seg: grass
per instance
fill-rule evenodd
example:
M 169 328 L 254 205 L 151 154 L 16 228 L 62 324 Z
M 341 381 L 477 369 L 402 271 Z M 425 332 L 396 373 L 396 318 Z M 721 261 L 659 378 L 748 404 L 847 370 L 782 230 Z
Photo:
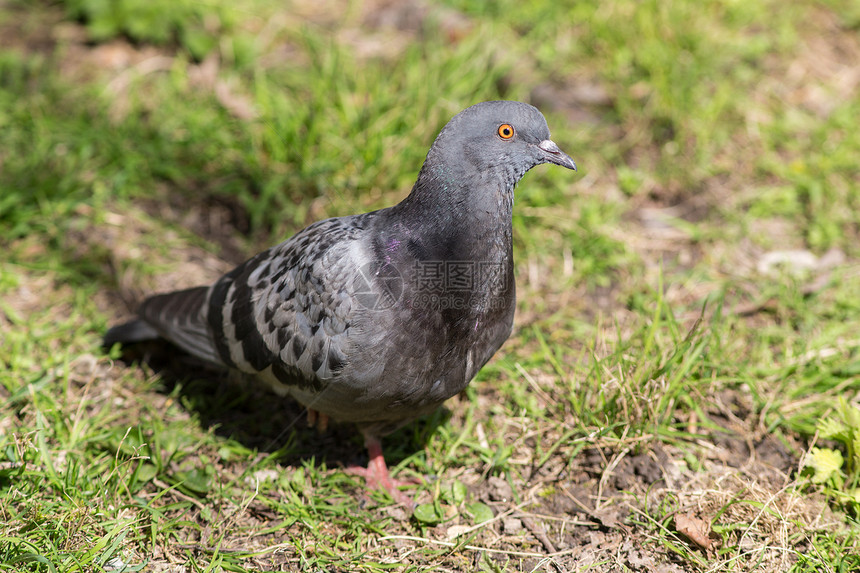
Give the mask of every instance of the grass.
M 841 571 L 858 567 L 858 452 L 860 193 L 856 97 L 857 12 L 851 2 L 576 2 L 451 1 L 425 12 L 348 3 L 323 12 L 308 4 L 170 2 L 144 14 L 144 3 L 126 0 L 113 13 L 101 2 L 27 3 L 0 1 L 0 358 L 0 571 L 273 570 L 447 571 L 646 570 L 664 566 L 693 571 Z M 462 396 L 386 439 L 386 455 L 398 475 L 425 479 L 411 491 L 421 504 L 412 517 L 339 468 L 364 461 L 360 438 L 346 425 L 321 436 L 305 428 L 301 409 L 217 372 L 202 371 L 154 348 L 164 363 L 126 364 L 100 346 L 101 334 L 146 293 L 208 282 L 249 255 L 317 219 L 391 205 L 405 195 L 438 128 L 465 105 L 490 98 L 530 99 L 545 111 L 555 140 L 578 161 L 581 176 L 538 168 L 518 188 L 514 219 L 519 300 L 515 333 Z M 699 546 L 676 520 L 690 511 L 708 525 L 710 548 Z

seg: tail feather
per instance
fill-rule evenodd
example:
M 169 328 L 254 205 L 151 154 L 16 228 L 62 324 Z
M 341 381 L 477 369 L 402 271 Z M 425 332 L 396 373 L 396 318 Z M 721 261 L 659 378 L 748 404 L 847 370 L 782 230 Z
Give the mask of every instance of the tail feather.
M 130 344 L 156 339 L 160 337 L 159 333 L 153 327 L 142 320 L 138 319 L 112 327 L 104 334 L 103 344 L 108 349 L 116 343 Z
M 211 336 L 207 321 L 206 303 L 209 287 L 196 287 L 190 289 L 152 296 L 144 301 L 138 310 L 141 319 L 111 328 L 106 334 L 104 340 L 105 346 L 111 346 L 114 342 L 133 343 L 162 337 L 191 354 L 214 364 L 223 365 Z
M 195 356 L 219 365 L 223 364 L 211 336 L 207 320 L 207 310 L 206 305 L 209 287 L 196 287 L 189 289 L 152 296 L 144 301 L 138 311 L 141 317 L 155 328 L 160 335 Z

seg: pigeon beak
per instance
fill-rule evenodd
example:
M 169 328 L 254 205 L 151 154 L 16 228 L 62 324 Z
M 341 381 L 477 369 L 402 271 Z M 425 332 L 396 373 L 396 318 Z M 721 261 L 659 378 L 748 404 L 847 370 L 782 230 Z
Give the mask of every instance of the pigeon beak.
M 576 165 L 573 159 L 565 153 L 559 149 L 556 143 L 551 140 L 543 140 L 536 146 L 544 152 L 544 161 L 555 164 L 576 171 L 577 169 Z

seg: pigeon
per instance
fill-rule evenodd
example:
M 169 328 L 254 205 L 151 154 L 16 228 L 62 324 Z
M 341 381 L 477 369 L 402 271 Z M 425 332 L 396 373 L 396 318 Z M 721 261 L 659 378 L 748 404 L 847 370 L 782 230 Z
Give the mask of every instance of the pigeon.
M 201 360 L 252 375 L 282 396 L 288 395 L 306 407 L 309 423 L 324 429 L 330 420 L 355 424 L 363 435 L 369 456 L 368 467 L 351 470 L 365 477 L 368 486 L 386 490 L 398 504 L 413 506 L 389 473 L 382 453 L 381 438 L 411 421 L 436 409 L 446 400 L 462 391 L 507 339 L 512 330 L 516 299 L 512 245 L 512 214 L 515 186 L 529 169 L 546 162 L 576 171 L 575 162 L 552 141 L 545 117 L 534 106 L 514 101 L 488 101 L 468 107 L 446 123 L 431 147 L 410 193 L 398 204 L 377 211 L 317 221 L 285 241 L 258 254 L 209 285 L 151 296 L 139 306 L 138 319 L 112 328 L 104 335 L 105 346 L 162 338 Z

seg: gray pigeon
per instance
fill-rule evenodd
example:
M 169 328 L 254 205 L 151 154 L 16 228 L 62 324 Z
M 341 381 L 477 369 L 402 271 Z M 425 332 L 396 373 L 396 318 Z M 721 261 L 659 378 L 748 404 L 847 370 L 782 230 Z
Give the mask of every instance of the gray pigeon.
M 140 319 L 110 329 L 105 336 L 106 346 L 162 337 L 191 354 L 212 363 L 254 375 L 282 395 L 290 395 L 307 408 L 309 422 L 325 429 L 329 419 L 355 423 L 364 435 L 370 458 L 369 466 L 352 471 L 365 476 L 369 485 L 386 489 L 397 502 L 412 505 L 390 477 L 383 457 L 380 438 L 421 415 L 425 415 L 462 390 L 511 334 L 515 305 L 512 247 L 512 211 L 515 185 L 530 168 L 547 162 L 575 170 L 575 162 L 553 142 L 544 116 L 531 105 L 510 101 L 490 101 L 471 106 L 454 117 L 440 133 L 429 151 L 410 194 L 396 206 L 368 213 L 319 221 L 235 268 L 212 285 L 157 295 L 144 301 L 138 311 Z

